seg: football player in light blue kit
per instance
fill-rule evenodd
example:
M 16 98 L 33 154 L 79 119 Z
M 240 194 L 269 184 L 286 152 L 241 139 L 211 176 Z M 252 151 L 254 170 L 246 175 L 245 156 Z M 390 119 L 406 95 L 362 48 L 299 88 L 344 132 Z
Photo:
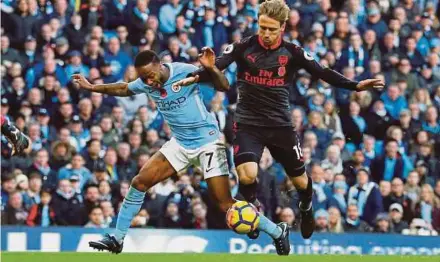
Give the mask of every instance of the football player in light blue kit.
M 160 111 L 170 126 L 173 136 L 157 153 L 152 156 L 133 179 L 129 191 L 126 196 L 119 212 L 114 236 L 106 235 L 102 240 L 88 242 L 91 247 L 100 250 L 107 250 L 114 253 L 120 253 L 123 248 L 123 241 L 133 218 L 139 212 L 147 190 L 159 182 L 168 178 L 191 165 L 200 166 L 204 172 L 204 178 L 208 185 L 210 196 L 222 211 L 226 212 L 235 202 L 230 193 L 228 176 L 229 172 L 224 144 L 219 139 L 220 132 L 216 120 L 207 110 L 202 101 L 200 90 L 201 84 L 193 84 L 183 88 L 172 84 L 184 78 L 199 68 L 192 65 L 183 63 L 161 63 L 159 58 L 153 51 L 143 51 L 135 58 L 135 65 L 139 78 L 133 82 L 96 85 L 92 85 L 81 75 L 73 74 L 73 82 L 85 89 L 96 92 L 117 96 L 129 96 L 137 94 L 148 94 L 156 103 Z M 229 88 L 228 81 L 215 66 L 215 55 L 211 49 L 205 48 L 200 59 L 201 64 L 213 74 L 213 83 L 205 85 L 223 92 Z M 269 234 L 276 241 L 285 240 L 288 227 L 284 224 L 277 225 L 260 214 L 259 229 Z M 277 253 L 286 255 L 287 247 L 276 245 Z

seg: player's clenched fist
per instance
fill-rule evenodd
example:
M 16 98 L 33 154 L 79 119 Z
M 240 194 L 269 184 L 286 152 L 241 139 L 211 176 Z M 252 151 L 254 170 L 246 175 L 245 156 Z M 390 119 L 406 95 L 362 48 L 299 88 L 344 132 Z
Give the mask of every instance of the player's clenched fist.
M 73 74 L 72 77 L 72 82 L 77 85 L 81 88 L 89 90 L 93 90 L 93 86 L 83 75 L 77 74 Z

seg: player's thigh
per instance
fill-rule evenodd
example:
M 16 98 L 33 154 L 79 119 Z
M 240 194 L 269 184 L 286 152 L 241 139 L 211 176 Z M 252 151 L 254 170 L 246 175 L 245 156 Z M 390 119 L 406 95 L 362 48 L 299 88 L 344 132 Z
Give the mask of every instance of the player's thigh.
M 230 191 L 229 176 L 223 175 L 225 176 L 217 176 L 206 179 L 208 186 L 208 191 L 211 199 L 215 203 L 221 211 L 225 212 L 234 204 L 235 200 L 233 199 Z
M 289 177 L 297 177 L 303 175 L 305 171 L 305 167 L 301 145 L 299 138 L 295 132 L 289 128 L 285 128 L 278 131 L 274 134 L 275 136 L 274 143 L 268 146 L 268 148 L 271 154 L 277 162 L 281 163 Z
M 213 177 L 224 176 L 228 177 L 229 173 L 229 168 L 227 160 L 226 149 L 224 144 L 221 141 L 217 141 L 206 145 L 200 148 L 200 149 L 196 154 L 194 161 L 192 161 L 194 165 L 199 165 L 203 171 L 204 175 L 204 179 L 206 180 Z
M 139 172 L 138 175 L 133 178 L 132 184 L 139 190 L 145 191 L 147 190 L 156 184 L 176 174 L 176 171 L 167 158 L 159 151 L 154 154 L 144 165 Z
M 160 150 L 159 150 L 168 161 L 173 168 L 176 172 L 179 172 L 183 170 L 189 166 L 190 162 L 188 155 L 188 154 L 184 148 L 178 143 L 176 139 L 172 138 L 172 139 L 165 143 Z
M 257 175 L 258 171 L 258 164 L 261 158 L 264 149 L 264 145 L 262 137 L 264 135 L 258 127 L 252 127 L 248 126 L 238 125 L 235 132 L 234 143 L 234 162 L 241 182 L 247 182 L 251 183 Z

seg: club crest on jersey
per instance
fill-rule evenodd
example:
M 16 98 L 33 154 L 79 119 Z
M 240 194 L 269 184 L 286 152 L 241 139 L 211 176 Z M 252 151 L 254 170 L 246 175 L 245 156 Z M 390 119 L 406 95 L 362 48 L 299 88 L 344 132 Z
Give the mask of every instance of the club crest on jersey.
M 172 91 L 175 93 L 177 93 L 181 90 L 181 86 L 179 85 L 173 85 L 172 87 Z
M 288 62 L 288 56 L 282 55 L 278 57 L 278 61 L 281 66 L 286 66 Z

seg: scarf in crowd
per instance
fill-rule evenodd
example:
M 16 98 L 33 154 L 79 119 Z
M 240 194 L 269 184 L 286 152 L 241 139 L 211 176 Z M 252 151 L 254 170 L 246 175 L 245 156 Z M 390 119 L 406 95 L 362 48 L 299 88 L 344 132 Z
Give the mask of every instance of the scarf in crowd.
M 349 189 L 349 201 L 351 201 L 357 204 L 359 212 L 359 216 L 362 216 L 364 207 L 367 201 L 367 199 L 372 189 L 374 188 L 375 184 L 374 182 L 369 182 L 361 187 L 357 184 Z
M 354 48 L 351 45 L 348 50 L 348 53 L 349 59 L 348 63 L 350 67 L 363 67 L 364 65 L 364 50 L 361 46 L 359 49 L 357 59 L 358 57 L 358 61 L 356 64 L 356 56 Z
M 325 195 L 324 189 L 323 189 L 326 183 L 325 182 L 325 181 L 320 182 L 322 183 L 313 183 L 313 190 L 314 190 L 317 197 L 318 202 L 324 202 L 327 198 L 326 193 Z
M 117 0 L 113 0 L 114 3 L 117 9 L 120 11 L 124 10 L 127 4 L 127 1 L 125 0 L 121 3 L 121 2 Z
M 432 220 L 432 205 L 428 203 L 424 202 L 426 201 L 421 201 L 421 218 L 427 222 L 427 223 L 431 224 Z
M 142 12 L 136 7 L 132 10 L 134 10 L 134 14 L 143 21 L 146 22 L 149 16 L 149 11 L 147 8 L 146 12 Z

